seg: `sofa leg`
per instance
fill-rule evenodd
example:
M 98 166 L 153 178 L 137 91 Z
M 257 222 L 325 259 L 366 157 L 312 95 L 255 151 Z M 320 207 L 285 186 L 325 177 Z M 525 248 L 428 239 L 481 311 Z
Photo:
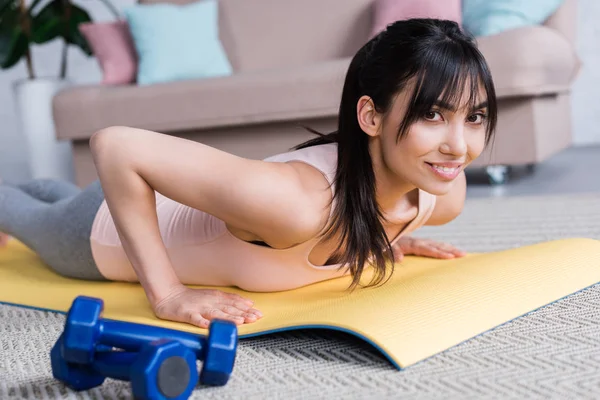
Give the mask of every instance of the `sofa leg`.
M 506 183 L 508 179 L 510 171 L 510 167 L 505 165 L 492 165 L 486 167 L 486 172 L 489 182 L 493 185 L 501 185 Z
M 536 168 L 536 164 L 532 163 L 528 163 L 530 164 L 526 164 L 526 171 L 527 173 L 531 173 L 535 172 Z

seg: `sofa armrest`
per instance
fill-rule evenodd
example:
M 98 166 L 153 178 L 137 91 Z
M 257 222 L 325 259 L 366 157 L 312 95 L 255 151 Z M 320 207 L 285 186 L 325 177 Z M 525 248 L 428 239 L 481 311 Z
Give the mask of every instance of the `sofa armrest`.
M 576 45 L 577 23 L 577 0 L 565 0 L 558 10 L 544 22 L 544 26 L 551 28 L 559 32 L 575 47 Z
M 497 94 L 499 98 L 513 97 L 536 96 L 568 92 L 579 68 L 579 61 L 575 53 L 575 49 L 562 34 L 550 28 L 543 26 L 529 26 L 510 30 L 494 35 L 478 38 L 478 46 L 489 64 L 494 80 Z

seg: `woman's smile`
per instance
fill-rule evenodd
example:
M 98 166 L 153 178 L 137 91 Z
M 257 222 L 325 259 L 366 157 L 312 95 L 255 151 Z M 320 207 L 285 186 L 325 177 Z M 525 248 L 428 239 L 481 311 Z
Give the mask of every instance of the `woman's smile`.
M 450 181 L 455 179 L 459 174 L 462 170 L 463 164 L 454 162 L 436 163 L 432 163 L 426 162 L 429 169 L 438 177 Z

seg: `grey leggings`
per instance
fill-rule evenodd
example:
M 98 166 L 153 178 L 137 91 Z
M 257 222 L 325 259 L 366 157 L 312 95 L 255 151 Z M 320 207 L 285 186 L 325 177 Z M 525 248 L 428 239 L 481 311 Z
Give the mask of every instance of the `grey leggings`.
M 67 277 L 90 280 L 105 280 L 98 270 L 93 258 L 90 245 L 90 234 L 94 218 L 104 198 L 103 191 L 98 180 L 83 190 L 70 183 L 56 180 L 40 179 L 17 185 L 0 184 L 0 231 L 15 237 L 38 254 L 43 261 L 56 272 Z

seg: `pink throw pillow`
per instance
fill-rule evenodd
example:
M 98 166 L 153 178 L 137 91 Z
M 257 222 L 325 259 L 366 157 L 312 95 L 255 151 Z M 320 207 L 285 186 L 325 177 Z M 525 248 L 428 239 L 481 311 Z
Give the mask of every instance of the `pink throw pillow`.
M 79 30 L 88 42 L 103 71 L 103 77 L 102 84 L 111 85 L 120 85 L 133 83 L 136 81 L 137 67 L 137 55 L 133 41 L 127 22 L 123 20 L 114 22 L 102 23 L 83 23 L 79 25 Z
M 373 7 L 374 7 L 372 32 L 371 38 L 386 28 L 386 26 L 398 20 L 403 20 L 413 18 L 433 18 L 451 20 L 461 24 L 462 20 L 461 0 L 374 0 Z

